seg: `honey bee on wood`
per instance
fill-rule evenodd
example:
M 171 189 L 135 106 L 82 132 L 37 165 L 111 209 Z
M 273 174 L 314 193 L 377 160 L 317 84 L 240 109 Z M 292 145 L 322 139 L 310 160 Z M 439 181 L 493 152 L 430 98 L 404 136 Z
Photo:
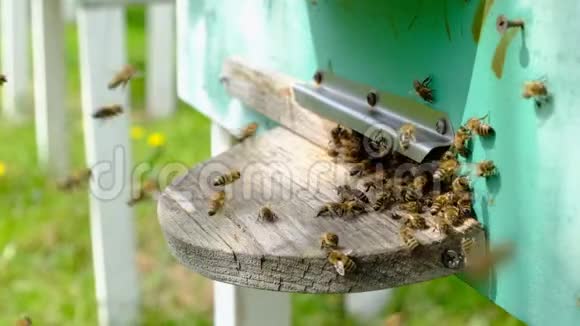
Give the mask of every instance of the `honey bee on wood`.
M 420 212 L 420 208 L 418 203 L 416 201 L 412 201 L 410 202 L 402 203 L 397 205 L 397 209 L 400 211 L 408 213 L 418 213 Z
M 108 84 L 108 89 L 114 89 L 121 85 L 124 89 L 128 83 L 132 78 L 136 76 L 137 72 L 137 70 L 134 66 L 130 65 L 124 65 L 121 70 L 114 75 L 112 79 Z
M 254 122 L 253 122 L 251 123 L 250 123 L 241 130 L 239 135 L 238 136 L 238 140 L 241 142 L 255 135 L 258 128 L 258 124 Z
M 158 189 L 157 183 L 151 180 L 145 180 L 137 195 L 130 199 L 127 203 L 128 206 L 133 206 L 138 203 L 150 198 L 150 195 L 155 192 L 159 190 Z
M 316 217 L 324 216 L 328 216 L 335 217 L 344 215 L 343 211 L 343 207 L 341 202 L 328 202 L 330 203 L 326 203 L 321 207 L 317 213 Z
M 374 201 L 372 208 L 376 211 L 382 210 L 384 208 L 388 205 L 392 204 L 395 200 L 393 193 L 389 190 L 385 190 L 380 192 L 376 195 L 375 203 Z
M 342 145 L 342 139 L 346 138 L 348 135 L 348 131 L 340 125 L 338 125 L 332 129 L 330 130 L 331 142 L 337 147 L 341 147 Z
M 467 157 L 470 153 L 470 151 L 468 145 L 470 138 L 471 140 L 471 135 L 470 131 L 463 127 L 460 127 L 457 132 L 454 136 L 453 145 L 453 150 L 464 157 Z
M 489 160 L 485 160 L 478 163 L 477 162 L 476 169 L 476 175 L 479 177 L 489 177 L 493 176 L 497 174 L 497 169 L 493 161 Z
M 417 176 L 413 179 L 413 183 L 412 185 L 415 192 L 419 197 L 422 196 L 423 193 L 429 181 L 427 177 L 423 174 Z
M 331 250 L 328 255 L 328 262 L 333 265 L 337 273 L 341 276 L 345 276 L 346 273 L 351 273 L 356 269 L 356 265 L 353 260 L 349 257 L 350 251 L 344 252 L 337 250 Z
M 457 202 L 457 206 L 462 216 L 467 216 L 471 215 L 472 209 L 472 196 L 470 192 L 463 192 L 458 194 L 457 195 L 458 199 Z
M 411 142 L 415 142 L 416 141 L 416 137 L 415 135 L 416 131 L 416 127 L 413 125 L 409 123 L 404 123 L 400 128 L 398 132 L 398 137 L 399 147 L 403 150 L 407 150 L 409 147 Z
M 363 203 L 367 204 L 369 203 L 369 199 L 368 198 L 364 192 L 358 189 L 352 187 L 348 185 L 341 185 L 343 186 L 338 186 L 336 189 L 338 195 L 341 201 L 343 202 L 351 200 L 357 200 Z
M 433 179 L 439 181 L 446 182 L 450 180 L 456 173 L 459 167 L 459 163 L 457 160 L 451 159 L 452 160 L 441 161 L 440 160 L 439 165 L 433 175 Z
M 91 169 L 87 168 L 75 172 L 61 180 L 57 184 L 57 188 L 62 191 L 69 191 L 74 189 L 80 186 L 91 178 L 92 174 Z
M 477 280 L 482 280 L 487 279 L 492 269 L 496 267 L 507 260 L 512 257 L 513 253 L 513 246 L 510 244 L 504 244 L 490 249 L 486 254 L 477 257 L 473 257 L 467 264 L 465 270 L 466 274 L 470 277 Z
M 0 86 L 1 86 L 8 81 L 7 80 L 7 79 L 5 75 L 1 74 L 0 75 Z
M 400 236 L 403 243 L 407 248 L 410 252 L 414 251 L 420 244 L 416 238 L 413 229 L 412 229 L 405 225 L 403 225 L 400 230 Z
M 488 124 L 487 124 L 481 121 L 488 117 L 488 115 L 486 115 L 480 118 L 476 118 L 476 117 L 469 119 L 465 125 L 465 128 L 471 132 L 480 136 L 488 136 L 494 133 L 494 129 Z
M 339 156 L 340 154 L 340 153 L 337 148 L 333 145 L 329 145 L 329 147 L 327 149 L 327 154 L 331 157 L 335 158 Z
M 428 227 L 425 218 L 416 213 L 409 213 L 405 214 L 406 219 L 404 224 L 412 229 L 419 230 L 427 229 Z
M 225 195 L 226 197 L 225 191 L 221 190 L 223 191 L 218 191 L 212 194 L 212 195 L 209 202 L 208 209 L 208 215 L 211 216 L 215 215 L 223 206 L 225 202 Z
M 444 220 L 451 225 L 456 226 L 460 225 L 462 221 L 461 216 L 461 215 L 458 208 L 454 206 L 447 206 L 443 208 L 442 212 Z
M 454 198 L 454 194 L 450 192 L 448 192 L 443 194 L 436 196 L 430 209 L 430 213 L 433 215 L 437 214 L 442 208 L 452 203 Z
M 351 168 L 349 172 L 350 176 L 358 176 L 360 177 L 367 174 L 372 173 L 373 163 L 371 160 L 367 159 L 359 163 L 355 163 Z
M 337 249 L 338 247 L 339 238 L 336 234 L 329 232 L 325 232 L 321 237 L 320 241 L 321 249 Z
M 18 320 L 17 319 L 16 326 L 30 326 L 32 325 L 32 321 L 30 317 L 26 316 L 24 316 L 24 317 Z
M 398 196 L 400 200 L 407 202 L 411 202 L 416 201 L 420 198 L 419 197 L 417 193 L 412 187 L 413 186 L 401 185 L 396 185 L 395 187 L 394 185 L 395 192 Z
M 219 176 L 214 179 L 213 185 L 217 187 L 218 186 L 225 186 L 234 182 L 240 178 L 241 174 L 239 170 L 233 170 L 225 174 Z
M 121 105 L 113 104 L 115 105 L 104 106 L 100 108 L 96 111 L 93 113 L 92 117 L 96 119 L 106 119 L 114 117 L 123 113 L 123 109 Z
M 464 257 L 468 257 L 470 255 L 471 251 L 472 250 L 475 243 L 475 240 L 472 238 L 468 238 L 464 237 L 461 241 L 461 247 L 462 253 Z
M 418 80 L 414 80 L 413 83 L 413 87 L 417 95 L 423 99 L 425 101 L 429 103 L 433 103 L 434 101 L 433 89 L 430 86 L 433 77 L 429 76 L 422 81 L 422 82 Z
M 448 223 L 444 218 L 442 213 L 438 213 L 440 214 L 435 215 L 434 220 L 433 220 L 435 224 L 435 230 L 442 234 L 446 235 L 450 234 L 453 229 L 451 224 Z
M 452 189 L 454 193 L 459 193 L 466 192 L 470 191 L 470 182 L 468 177 L 464 176 L 459 176 L 454 179 L 452 183 Z
M 541 107 L 543 103 L 544 103 L 550 100 L 550 95 L 546 86 L 544 82 L 539 80 L 534 80 L 536 81 L 531 81 L 525 82 L 522 93 L 522 97 L 526 99 L 533 98 L 535 103 L 537 107 Z
M 343 215 L 340 216 L 350 217 L 353 217 L 359 214 L 366 212 L 366 209 L 364 205 L 360 202 L 356 200 L 352 200 L 354 201 L 347 201 L 341 204 L 342 205 L 342 209 Z
M 273 222 L 278 219 L 278 217 L 272 210 L 269 206 L 264 206 L 260 208 L 258 215 L 258 220 L 262 222 Z

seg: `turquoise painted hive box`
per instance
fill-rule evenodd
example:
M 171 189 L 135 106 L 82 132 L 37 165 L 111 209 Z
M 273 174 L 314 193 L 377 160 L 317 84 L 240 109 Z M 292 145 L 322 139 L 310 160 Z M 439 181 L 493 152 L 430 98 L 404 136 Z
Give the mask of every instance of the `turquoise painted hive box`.
M 436 102 L 431 106 L 447 113 L 456 128 L 470 117 L 488 115 L 497 135 L 494 139 L 482 141 L 476 137 L 473 146 L 472 162 L 488 159 L 495 161 L 500 177 L 475 183 L 475 208 L 478 218 L 485 226 L 489 246 L 507 242 L 513 243 L 516 249 L 514 257 L 495 272 L 488 284 L 478 288 L 482 293 L 515 316 L 532 325 L 580 325 L 580 217 L 580 168 L 580 145 L 576 144 L 580 121 L 579 95 L 580 57 L 578 38 L 580 3 L 574 0 L 551 1 L 547 0 L 479 1 L 441 0 L 436 1 L 272 0 L 178 0 L 178 92 L 182 99 L 225 128 L 234 131 L 252 121 L 273 126 L 272 122 L 228 96 L 219 79 L 224 59 L 237 56 L 302 80 L 309 80 L 317 69 L 331 70 L 338 75 L 402 96 L 420 99 L 410 92 L 413 80 L 433 76 Z M 539 107 L 521 96 L 525 81 L 543 79 L 552 95 L 551 101 Z M 524 21 L 524 29 L 512 28 L 503 33 L 498 32 L 499 15 Z

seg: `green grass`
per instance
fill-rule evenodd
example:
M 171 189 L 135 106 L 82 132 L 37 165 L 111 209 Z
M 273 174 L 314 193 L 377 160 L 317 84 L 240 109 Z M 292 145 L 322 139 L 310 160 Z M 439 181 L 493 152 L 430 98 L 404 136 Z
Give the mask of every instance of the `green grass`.
M 11 325 L 20 315 L 29 314 L 39 325 L 95 325 L 97 321 L 92 265 L 87 191 L 64 193 L 56 192 L 54 180 L 46 176 L 36 166 L 34 127 L 32 121 L 17 125 L 0 120 L 0 160 L 7 165 L 7 174 L 0 178 L 0 325 Z M 517 321 L 455 278 L 451 277 L 397 289 L 391 303 L 377 319 L 363 323 L 345 315 L 341 307 L 342 297 L 337 295 L 293 295 L 293 325 L 381 325 L 383 317 L 400 310 L 407 315 L 411 325 L 519 325 Z M 178 265 L 168 252 L 157 221 L 154 203 L 145 203 L 136 207 L 136 221 L 138 236 L 138 263 L 142 301 L 142 320 L 144 325 L 211 325 L 212 311 L 212 291 L 210 282 Z M 132 116 L 133 123 L 144 127 L 149 132 L 163 132 L 167 137 L 167 146 L 160 163 L 178 162 L 191 166 L 209 157 L 209 121 L 180 102 L 176 115 L 167 119 L 151 121 L 144 116 L 144 79 L 136 79 L 131 84 L 133 109 Z M 68 93 L 67 108 L 70 119 L 71 158 L 76 169 L 84 166 L 83 138 L 80 111 L 77 36 L 74 26 L 68 26 L 66 37 L 68 77 L 67 81 Z M 144 14 L 141 8 L 131 7 L 128 12 L 128 45 L 130 62 L 145 68 Z M 133 160 L 137 163 L 146 159 L 151 151 L 143 138 L 133 142 Z

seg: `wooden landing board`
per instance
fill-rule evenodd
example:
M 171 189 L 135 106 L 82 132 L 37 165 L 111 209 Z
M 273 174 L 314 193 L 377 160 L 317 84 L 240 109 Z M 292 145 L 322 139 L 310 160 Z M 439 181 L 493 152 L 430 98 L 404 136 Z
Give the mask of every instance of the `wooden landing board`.
M 331 160 L 321 148 L 279 126 L 262 136 L 245 142 L 197 167 L 168 187 L 160 198 L 158 206 L 159 219 L 172 252 L 186 266 L 212 279 L 237 285 L 277 291 L 319 293 L 359 292 L 389 288 L 456 273 L 442 264 L 442 255 L 448 248 L 459 252 L 460 237 L 452 236 L 444 238 L 432 229 L 418 232 L 417 237 L 422 246 L 410 254 L 399 238 L 401 222 L 391 219 L 384 213 L 368 213 L 349 220 L 338 218 L 314 217 L 323 202 L 336 200 L 335 186 L 350 181 L 346 167 Z M 354 272 L 341 277 L 327 261 L 326 253 L 320 249 L 319 238 L 326 231 L 339 234 L 341 247 L 352 250 L 352 256 L 357 266 Z M 227 188 L 226 203 L 222 211 L 212 217 L 207 216 L 208 199 L 213 190 L 211 184 L 215 176 L 231 169 L 239 169 L 243 177 Z M 259 208 L 268 203 L 280 218 L 273 224 L 256 221 Z M 483 233 L 479 230 L 474 233 L 468 236 L 478 237 Z

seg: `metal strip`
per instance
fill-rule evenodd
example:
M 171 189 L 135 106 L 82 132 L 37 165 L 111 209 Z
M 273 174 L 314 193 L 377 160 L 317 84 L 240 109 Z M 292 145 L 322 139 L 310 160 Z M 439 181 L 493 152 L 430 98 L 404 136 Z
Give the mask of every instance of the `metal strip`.
M 357 131 L 374 140 L 394 144 L 393 148 L 403 155 L 408 157 L 418 162 L 422 162 L 429 153 L 438 148 L 448 147 L 453 143 L 454 134 L 451 123 L 446 113 L 435 110 L 425 105 L 409 99 L 385 92 L 373 90 L 372 87 L 341 78 L 329 72 L 319 71 L 315 76 L 316 83 L 296 83 L 293 88 L 296 101 L 303 107 L 347 127 Z M 398 147 L 398 131 L 406 122 L 414 125 L 416 129 L 415 135 L 416 141 L 410 143 L 408 149 L 404 150 Z

